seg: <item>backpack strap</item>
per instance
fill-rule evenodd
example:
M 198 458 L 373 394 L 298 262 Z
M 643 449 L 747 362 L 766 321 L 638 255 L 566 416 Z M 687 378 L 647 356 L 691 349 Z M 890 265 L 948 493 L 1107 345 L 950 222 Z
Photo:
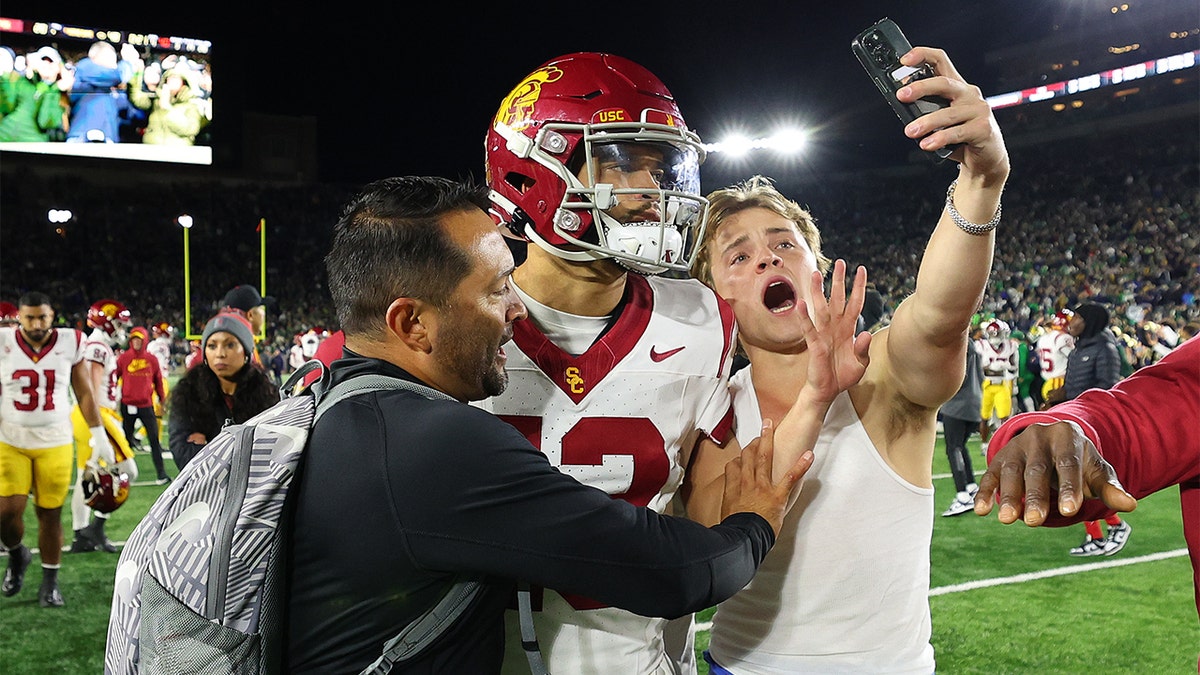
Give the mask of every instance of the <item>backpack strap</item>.
M 479 581 L 459 581 L 449 588 L 436 605 L 432 606 L 411 622 L 397 635 L 385 643 L 383 653 L 359 675 L 382 675 L 389 673 L 394 663 L 405 660 L 413 656 L 447 629 L 458 619 L 483 588 Z
M 530 667 L 531 675 L 550 675 L 541 655 L 532 616 L 531 597 L 531 585 L 527 582 L 521 580 L 518 584 L 518 604 L 520 624 L 521 643 Z

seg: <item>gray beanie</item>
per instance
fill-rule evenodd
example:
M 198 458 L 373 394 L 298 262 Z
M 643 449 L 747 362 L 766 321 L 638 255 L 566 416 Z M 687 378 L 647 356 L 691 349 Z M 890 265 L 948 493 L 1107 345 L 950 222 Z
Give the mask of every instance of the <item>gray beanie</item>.
M 211 335 L 216 332 L 227 332 L 235 336 L 242 345 L 245 351 L 248 360 L 252 357 L 254 350 L 254 340 L 252 328 L 247 320 L 238 314 L 230 312 L 223 312 L 215 316 L 208 321 L 203 331 L 201 347 L 202 353 L 206 353 L 207 343 Z

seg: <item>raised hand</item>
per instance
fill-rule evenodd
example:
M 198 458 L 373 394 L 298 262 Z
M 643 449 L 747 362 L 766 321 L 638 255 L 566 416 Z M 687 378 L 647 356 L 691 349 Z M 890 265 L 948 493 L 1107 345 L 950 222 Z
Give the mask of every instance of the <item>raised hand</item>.
M 810 303 L 802 299 L 801 325 L 804 330 L 809 357 L 807 377 L 799 398 L 807 405 L 831 403 L 839 393 L 859 382 L 867 369 L 871 337 L 869 333 L 856 334 L 858 321 L 864 303 L 867 275 L 865 267 L 859 266 L 856 272 L 850 296 L 846 298 L 845 287 L 846 262 L 838 258 L 834 264 L 829 297 L 825 299 L 821 274 L 814 271 L 810 280 Z

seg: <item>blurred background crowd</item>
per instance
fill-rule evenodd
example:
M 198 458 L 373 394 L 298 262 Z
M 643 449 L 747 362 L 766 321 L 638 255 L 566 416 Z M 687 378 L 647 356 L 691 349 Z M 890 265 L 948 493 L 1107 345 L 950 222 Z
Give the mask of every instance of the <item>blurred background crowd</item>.
M 64 323 L 82 327 L 90 303 L 110 297 L 129 305 L 137 324 L 169 323 L 174 329 L 179 364 L 188 350 L 186 335 L 198 333 L 227 290 L 249 282 L 277 301 L 268 308 L 264 360 L 274 351 L 285 352 L 311 331 L 318 335 L 337 330 L 336 315 L 324 283 L 323 255 L 341 207 L 360 185 L 330 183 L 296 184 L 241 180 L 117 181 L 105 174 L 42 172 L 32 168 L 6 174 L 0 188 L 4 209 L 3 246 L 0 250 L 0 300 L 15 302 L 23 291 L 39 290 L 50 294 Z M 1113 316 L 1112 326 L 1136 366 L 1154 361 L 1188 323 L 1200 320 L 1196 297 L 1200 259 L 1200 140 L 1190 116 L 1130 130 L 1083 134 L 1011 148 L 1014 169 L 1004 199 L 1004 218 L 998 233 L 990 286 L 979 316 L 1001 318 L 1022 336 L 1049 321 L 1056 311 L 1089 301 L 1106 305 Z M 794 179 L 786 170 L 772 175 L 782 190 L 813 211 L 824 233 L 826 254 L 866 266 L 884 304 L 882 320 L 913 287 L 912 269 L 945 200 L 930 172 L 953 176 L 953 168 L 918 162 L 893 169 Z M 48 223 L 47 208 L 63 194 L 71 196 L 73 218 L 66 223 Z M 194 225 L 185 231 L 178 223 L 182 214 L 192 215 Z M 723 185 L 705 184 L 705 192 Z

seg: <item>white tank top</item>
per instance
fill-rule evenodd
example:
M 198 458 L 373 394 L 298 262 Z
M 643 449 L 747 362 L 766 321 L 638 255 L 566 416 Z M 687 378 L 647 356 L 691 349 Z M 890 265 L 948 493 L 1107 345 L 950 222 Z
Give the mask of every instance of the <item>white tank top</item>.
M 710 650 L 716 661 L 738 675 L 814 673 L 933 673 L 935 669 L 928 599 L 934 489 L 911 485 L 888 466 L 866 434 L 847 393 L 841 393 L 830 408 L 814 451 L 817 458 L 805 478 L 799 499 L 786 518 L 778 540 L 748 587 L 720 605 L 713 619 Z M 737 439 L 744 446 L 759 434 L 762 418 L 747 367 L 732 377 Z

